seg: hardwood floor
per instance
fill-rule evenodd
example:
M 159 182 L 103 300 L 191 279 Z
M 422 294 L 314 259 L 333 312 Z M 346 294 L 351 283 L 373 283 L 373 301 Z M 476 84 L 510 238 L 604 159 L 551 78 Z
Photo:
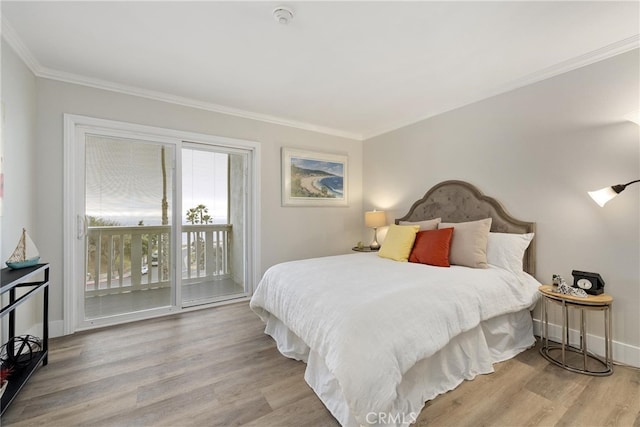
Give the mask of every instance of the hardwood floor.
M 339 425 L 303 380 L 305 364 L 285 358 L 279 354 L 272 339 L 263 333 L 263 323 L 249 310 L 247 302 L 81 333 L 51 340 L 49 364 L 37 371 L 1 419 L 1 426 L 45 425 L 52 426 L 333 426 Z M 571 373 L 548 363 L 534 347 L 511 360 L 495 365 L 496 372 L 463 383 L 458 388 L 427 403 L 416 422 L 418 426 L 640 426 L 640 370 L 617 366 L 611 377 L 592 377 Z

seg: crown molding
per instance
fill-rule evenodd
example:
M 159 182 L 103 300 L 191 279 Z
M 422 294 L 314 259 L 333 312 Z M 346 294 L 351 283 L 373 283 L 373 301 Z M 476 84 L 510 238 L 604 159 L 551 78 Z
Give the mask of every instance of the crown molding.
M 2 36 L 24 62 L 31 71 L 38 77 L 95 88 L 169 103 L 257 121 L 325 134 L 358 141 L 362 141 L 362 135 L 341 130 L 254 112 L 234 108 L 199 100 L 117 83 L 109 81 L 75 74 L 48 68 L 41 65 L 22 41 L 13 28 L 3 16 L 2 18 Z
M 640 33 L 633 36 L 561 62 L 534 72 L 521 78 L 515 80 L 496 90 L 501 93 L 531 84 L 595 63 L 640 47 Z
M 225 106 L 195 99 L 175 95 L 112 82 L 95 78 L 50 69 L 42 67 L 38 77 L 95 88 L 169 103 L 213 112 L 237 117 L 259 121 L 266 123 L 284 126 L 360 141 L 362 140 L 362 135 L 316 125 L 304 122 L 295 121 L 265 114 L 257 113 Z
M 632 50 L 640 48 L 640 33 L 633 36 L 608 45 L 590 52 L 575 57 L 531 73 L 485 93 L 439 112 L 396 123 L 395 125 L 384 127 L 363 135 L 363 140 L 367 140 L 386 133 L 411 125 L 427 119 L 485 99 L 548 79 L 565 73 L 609 58 Z
M 419 116 L 365 133 L 355 133 L 269 115 L 234 108 L 199 100 L 112 82 L 47 68 L 41 65 L 22 41 L 5 17 L 2 17 L 2 36 L 37 77 L 45 78 L 159 101 L 272 124 L 284 126 L 360 141 L 364 141 L 479 101 L 559 75 L 635 49 L 640 48 L 640 33 L 619 41 L 531 73 L 485 93 L 439 112 Z
M 10 24 L 6 18 L 2 15 L 1 24 L 1 35 L 17 54 L 32 72 L 37 76 L 42 69 L 42 67 L 19 37 L 14 29 Z

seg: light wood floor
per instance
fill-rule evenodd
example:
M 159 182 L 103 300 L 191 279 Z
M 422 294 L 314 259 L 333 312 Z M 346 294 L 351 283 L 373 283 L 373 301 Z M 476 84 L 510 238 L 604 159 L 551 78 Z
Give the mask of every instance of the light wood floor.
M 59 426 L 331 426 L 338 424 L 303 380 L 305 364 L 281 357 L 270 337 L 264 335 L 262 322 L 249 310 L 247 302 L 82 333 L 51 340 L 49 365 L 38 370 L 1 419 L 2 426 L 36 425 Z M 456 389 L 427 403 L 416 424 L 420 426 L 640 426 L 640 370 L 617 366 L 612 377 L 592 377 L 571 373 L 550 364 L 538 354 L 537 349 L 530 349 L 514 359 L 495 365 L 496 372 L 465 382 Z

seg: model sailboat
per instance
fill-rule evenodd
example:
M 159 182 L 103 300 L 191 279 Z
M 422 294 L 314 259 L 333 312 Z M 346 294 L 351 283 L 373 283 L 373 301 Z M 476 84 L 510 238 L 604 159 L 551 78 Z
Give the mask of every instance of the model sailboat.
M 9 268 L 16 269 L 24 268 L 36 265 L 40 258 L 37 248 L 23 227 L 21 237 L 17 246 L 13 253 L 6 262 L 6 263 Z

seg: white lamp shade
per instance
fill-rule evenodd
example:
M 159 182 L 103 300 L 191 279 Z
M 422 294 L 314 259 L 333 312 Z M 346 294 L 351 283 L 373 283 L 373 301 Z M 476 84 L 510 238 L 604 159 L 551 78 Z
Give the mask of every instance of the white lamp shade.
M 610 200 L 614 198 L 618 193 L 611 187 L 607 187 L 596 191 L 587 192 L 595 202 L 602 207 Z
M 366 227 L 371 228 L 375 228 L 382 227 L 386 225 L 386 216 L 384 211 L 372 211 L 368 212 L 365 212 L 365 223 Z

